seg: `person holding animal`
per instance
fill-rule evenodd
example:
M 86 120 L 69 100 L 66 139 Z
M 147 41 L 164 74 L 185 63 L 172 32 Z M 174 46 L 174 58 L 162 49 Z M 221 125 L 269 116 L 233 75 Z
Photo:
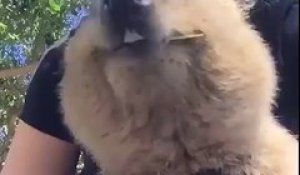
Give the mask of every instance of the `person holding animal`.
M 241 174 L 292 175 L 298 174 L 298 141 L 276 121 L 271 110 L 276 95 L 277 79 L 272 55 L 257 32 L 253 30 L 244 17 L 236 2 L 230 0 L 198 1 L 155 0 L 151 1 L 132 1 L 129 7 L 135 10 L 121 12 L 126 20 L 119 22 L 111 16 L 105 5 L 81 23 L 78 29 L 70 34 L 69 38 L 59 45 L 54 45 L 45 55 L 30 85 L 23 113 L 2 175 L 18 174 L 61 175 L 74 174 L 79 148 L 73 143 L 78 143 L 92 155 L 92 159 L 103 169 L 103 173 L 109 175 L 138 175 L 159 174 L 169 175 L 220 174 L 237 175 Z M 123 45 L 125 30 L 135 31 L 142 36 L 144 40 Z M 203 35 L 178 40 L 174 35 L 189 36 L 199 30 Z M 96 173 L 96 167 L 92 171 L 85 174 Z M 117 17 L 121 11 L 114 11 Z

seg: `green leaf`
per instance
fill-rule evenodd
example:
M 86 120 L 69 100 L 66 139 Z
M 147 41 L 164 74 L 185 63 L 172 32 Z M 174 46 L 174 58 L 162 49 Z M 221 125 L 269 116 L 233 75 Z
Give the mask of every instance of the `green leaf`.
M 7 25 L 3 24 L 5 23 L 0 22 L 0 33 L 5 32 L 6 28 L 7 30 Z
M 0 22 L 0 28 L 6 28 L 8 26 L 4 24 L 5 23 Z
M 59 3 L 58 1 L 57 3 L 58 0 L 49 0 L 48 3 L 49 1 L 50 9 L 55 12 L 60 12 L 62 4 L 63 3 L 59 0 Z
M 9 33 L 8 36 L 10 39 L 15 40 L 19 40 L 19 36 L 17 34 L 13 34 Z

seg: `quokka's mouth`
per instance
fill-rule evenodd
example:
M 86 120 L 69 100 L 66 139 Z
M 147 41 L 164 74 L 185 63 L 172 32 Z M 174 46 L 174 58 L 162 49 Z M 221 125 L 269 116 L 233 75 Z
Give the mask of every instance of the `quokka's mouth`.
M 105 2 L 110 14 L 112 22 L 116 25 L 113 25 L 120 31 L 124 31 L 124 38 L 123 43 L 133 43 L 137 41 L 145 40 L 146 42 L 153 43 L 153 45 L 159 45 L 170 41 L 186 39 L 194 38 L 204 35 L 198 31 L 194 31 L 190 33 L 186 34 L 182 34 L 176 31 L 168 32 L 163 31 L 163 27 L 156 21 L 155 16 L 155 8 L 153 0 L 106 0 Z
M 133 37 L 140 36 L 137 38 L 144 38 L 142 39 L 157 41 L 162 40 L 163 36 L 160 36 L 159 27 L 155 24 L 156 20 L 154 20 L 154 13 L 155 13 L 153 0 L 106 0 L 105 2 L 110 14 L 111 19 L 115 27 L 122 31 L 126 31 L 127 36 L 129 32 L 131 38 L 132 38 L 132 34 L 136 35 Z

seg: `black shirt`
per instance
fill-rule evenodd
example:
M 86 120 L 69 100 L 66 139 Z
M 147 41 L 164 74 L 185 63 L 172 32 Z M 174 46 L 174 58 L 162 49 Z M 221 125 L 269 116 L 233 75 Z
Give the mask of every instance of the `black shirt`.
M 274 112 L 278 117 L 281 123 L 288 128 L 295 134 L 299 135 L 299 0 L 258 0 L 257 4 L 251 12 L 251 21 L 270 47 L 276 62 L 277 71 L 279 76 L 279 94 L 277 98 L 277 105 Z
M 283 80 L 280 85 L 282 89 L 278 102 L 279 106 L 276 110 L 276 113 L 281 116 L 281 122 L 287 127 L 298 134 L 299 96 L 298 63 L 299 57 L 298 42 L 299 24 L 298 20 L 299 6 L 298 2 L 291 0 L 275 0 L 271 1 L 265 0 L 259 2 L 251 13 L 251 21 L 261 33 L 263 37 L 271 47 L 277 63 L 277 67 Z M 62 78 L 63 72 L 62 61 L 64 57 L 64 51 L 67 40 L 60 44 L 52 46 L 49 50 L 45 52 L 39 67 L 38 67 L 27 91 L 25 106 L 22 113 L 21 118 L 24 122 L 43 132 L 60 139 L 73 143 L 73 139 L 69 131 L 62 121 L 63 119 L 59 106 L 58 85 Z M 96 174 L 97 168 L 90 156 L 86 154 L 84 159 L 85 161 L 85 168 L 82 174 L 89 175 Z M 72 37 L 75 31 L 74 29 L 68 37 Z

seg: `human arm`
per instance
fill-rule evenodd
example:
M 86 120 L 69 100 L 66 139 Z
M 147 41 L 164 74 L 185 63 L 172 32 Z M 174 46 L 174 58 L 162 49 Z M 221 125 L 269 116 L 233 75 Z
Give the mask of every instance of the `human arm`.
M 54 46 L 45 52 L 41 62 L 33 77 L 27 90 L 24 108 L 20 117 L 21 122 L 17 127 L 16 133 L 14 138 L 3 170 L 1 175 L 65 175 L 74 174 L 76 163 L 78 156 L 78 149 L 73 142 L 72 137 L 63 123 L 63 116 L 60 110 L 59 99 L 57 92 L 58 87 L 62 74 L 60 67 L 63 56 L 64 46 L 62 44 Z
M 78 156 L 78 149 L 75 145 L 46 134 L 40 131 L 21 121 L 17 128 L 16 133 L 11 145 L 10 150 L 3 170 L 0 175 L 74 175 L 76 170 L 76 164 Z

